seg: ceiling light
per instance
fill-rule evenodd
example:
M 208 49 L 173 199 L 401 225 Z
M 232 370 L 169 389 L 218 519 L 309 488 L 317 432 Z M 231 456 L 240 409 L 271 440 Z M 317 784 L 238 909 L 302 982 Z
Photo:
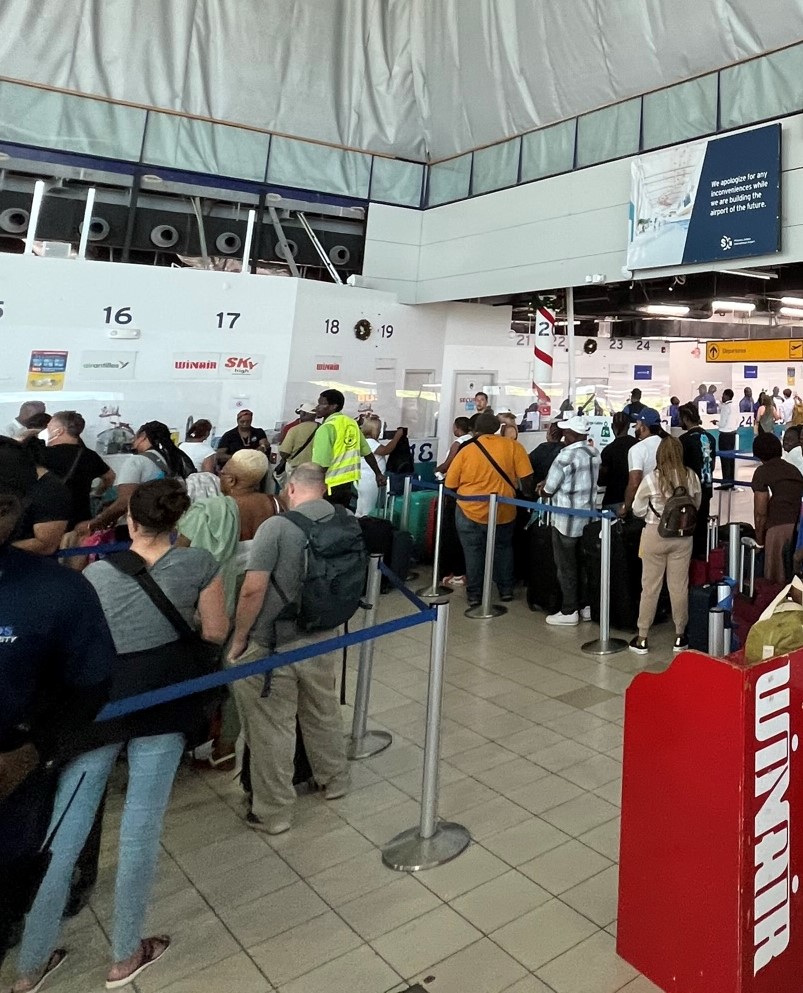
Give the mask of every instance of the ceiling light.
M 803 309 L 790 307 L 781 307 L 779 311 L 780 315 L 793 318 L 803 318 Z
M 639 308 L 645 313 L 653 315 L 668 316 L 675 316 L 679 317 L 686 316 L 690 310 L 689 306 L 673 305 L 651 305 L 653 304 Z
M 281 202 L 282 196 L 274 192 L 267 193 L 265 198 L 267 202 L 275 203 Z
M 786 306 L 797 307 L 803 308 L 803 298 L 795 297 L 781 297 L 781 303 Z
M 0 151 L 0 161 L 6 161 L 10 160 L 10 156 L 8 153 Z
M 756 270 L 729 269 L 718 269 L 714 271 L 724 274 L 759 279 L 767 281 L 772 279 L 779 278 L 777 273 Z
M 142 176 L 142 182 L 154 185 L 162 184 L 163 180 L 160 176 L 153 174 L 146 174 Z
M 714 300 L 712 303 L 712 310 L 716 312 L 736 312 L 748 314 L 752 314 L 756 308 L 755 304 L 738 301 L 728 301 Z

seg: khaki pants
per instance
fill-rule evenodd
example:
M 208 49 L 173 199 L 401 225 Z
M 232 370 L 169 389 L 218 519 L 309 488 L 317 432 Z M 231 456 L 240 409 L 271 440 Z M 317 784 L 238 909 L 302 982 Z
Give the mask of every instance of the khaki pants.
M 664 538 L 658 535 L 657 525 L 650 524 L 646 526 L 642 534 L 640 553 L 643 565 L 642 588 L 638 621 L 638 634 L 646 638 L 653 623 L 665 573 L 669 590 L 673 621 L 677 634 L 684 634 L 688 623 L 688 589 L 689 567 L 692 551 L 693 538 Z
M 271 819 L 280 814 L 288 815 L 295 798 L 293 779 L 297 714 L 301 726 L 306 750 L 316 781 L 322 785 L 341 785 L 349 776 L 337 685 L 340 656 L 336 653 L 328 654 L 272 670 L 270 694 L 263 699 L 264 676 L 255 676 L 234 682 L 232 686 L 244 734 L 251 753 L 252 811 L 261 820 Z M 265 646 L 252 641 L 237 664 L 252 661 L 270 654 Z M 312 642 L 305 639 L 282 646 L 283 652 Z

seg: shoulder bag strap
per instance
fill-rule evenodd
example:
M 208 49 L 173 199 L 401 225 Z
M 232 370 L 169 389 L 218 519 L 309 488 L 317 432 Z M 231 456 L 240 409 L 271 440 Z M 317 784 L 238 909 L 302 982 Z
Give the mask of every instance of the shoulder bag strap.
M 281 516 L 288 520 L 302 531 L 307 539 L 314 524 L 312 520 L 305 515 L 298 512 L 289 510 L 284 512 Z M 270 575 L 270 583 L 274 588 L 285 606 L 289 606 L 292 602 L 283 590 L 276 579 L 273 571 Z
M 63 484 L 67 484 L 74 474 L 82 455 L 83 449 L 79 444 L 77 454 L 68 472 L 61 480 Z
M 195 639 L 199 637 L 197 633 L 187 622 L 169 598 L 148 572 L 144 560 L 134 552 L 125 551 L 106 557 L 108 561 L 121 572 L 134 578 L 159 611 L 172 625 L 183 638 Z
M 496 471 L 511 488 L 515 495 L 517 488 L 507 474 L 499 465 L 485 447 L 481 445 L 478 438 L 474 438 L 463 446 L 464 449 L 470 444 L 476 444 L 480 450 Z
M 294 452 L 290 455 L 286 457 L 285 462 L 288 462 L 297 457 L 306 450 L 306 449 L 311 443 L 318 429 L 318 425 L 316 425 L 313 431 L 302 445 Z

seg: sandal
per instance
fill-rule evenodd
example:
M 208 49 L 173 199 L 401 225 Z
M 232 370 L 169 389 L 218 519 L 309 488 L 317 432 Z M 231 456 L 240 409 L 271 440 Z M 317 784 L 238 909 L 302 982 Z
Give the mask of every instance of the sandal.
M 170 937 L 165 935 L 161 935 L 143 939 L 140 944 L 142 955 L 138 965 L 134 966 L 130 972 L 123 977 L 113 979 L 107 978 L 105 985 L 106 989 L 115 989 L 124 987 L 132 982 L 146 969 L 161 959 L 170 946 Z
M 47 980 L 65 961 L 68 953 L 66 949 L 62 948 L 58 948 L 53 951 L 42 974 L 34 985 L 29 985 L 27 981 L 23 979 L 16 982 L 11 989 L 11 993 L 37 993 L 43 986 Z

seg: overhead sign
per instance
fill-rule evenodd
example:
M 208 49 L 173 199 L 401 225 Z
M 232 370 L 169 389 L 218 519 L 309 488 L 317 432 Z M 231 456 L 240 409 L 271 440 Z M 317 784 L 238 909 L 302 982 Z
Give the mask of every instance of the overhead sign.
M 775 124 L 737 134 L 689 143 L 635 158 L 631 167 L 630 231 L 627 260 L 628 269 L 639 269 L 741 259 L 779 252 L 781 247 L 781 124 Z
M 758 340 L 724 341 L 709 341 L 706 345 L 706 362 L 713 363 L 776 362 L 803 361 L 803 339 L 763 339 Z M 745 378 L 755 378 L 748 375 L 748 367 L 745 367 Z
M 758 366 L 754 365 L 744 365 L 744 379 L 758 379 Z
M 652 365 L 634 365 L 634 380 L 639 381 L 646 381 L 652 379 Z

